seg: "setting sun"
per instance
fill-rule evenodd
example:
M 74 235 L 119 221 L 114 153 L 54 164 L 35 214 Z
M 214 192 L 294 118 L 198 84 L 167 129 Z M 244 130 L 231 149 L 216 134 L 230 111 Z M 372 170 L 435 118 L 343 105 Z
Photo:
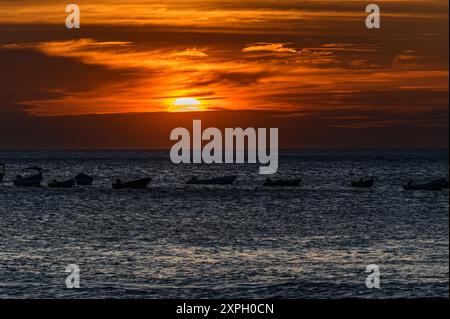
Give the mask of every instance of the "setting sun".
M 181 112 L 198 111 L 202 111 L 203 109 L 201 106 L 201 102 L 198 100 L 194 98 L 177 98 L 172 102 L 170 106 L 169 111 L 174 112 Z

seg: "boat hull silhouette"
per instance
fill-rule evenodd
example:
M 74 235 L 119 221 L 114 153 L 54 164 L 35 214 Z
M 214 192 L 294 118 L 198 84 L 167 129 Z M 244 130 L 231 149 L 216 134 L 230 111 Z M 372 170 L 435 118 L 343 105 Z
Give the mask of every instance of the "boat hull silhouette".
M 428 183 L 420 184 L 412 184 L 412 183 L 403 186 L 404 189 L 409 191 L 414 190 L 421 190 L 438 191 L 443 189 L 445 185 L 443 184 L 447 181 L 443 179 L 435 181 L 433 181 Z
M 76 183 L 74 179 L 69 180 L 60 182 L 55 181 L 50 183 L 48 183 L 48 187 L 51 188 L 72 188 Z
M 2 183 L 4 178 L 5 172 L 5 165 L 0 163 L 0 183 Z
M 92 186 L 93 184 L 94 179 L 93 177 L 83 173 L 79 173 L 75 178 L 76 184 L 80 186 Z
M 302 180 L 301 179 L 285 180 L 275 180 L 267 179 L 264 184 L 263 186 L 266 187 L 296 187 L 300 185 Z
M 13 182 L 14 185 L 20 187 L 36 187 L 41 186 L 43 179 L 42 169 L 32 167 L 34 168 L 27 168 L 22 171 L 36 171 L 37 173 L 33 175 L 25 177 L 20 176 L 19 174 L 17 177 Z
M 152 180 L 151 178 L 145 178 L 141 179 L 132 181 L 124 182 L 117 181 L 117 182 L 112 184 L 113 189 L 145 189 L 149 185 Z

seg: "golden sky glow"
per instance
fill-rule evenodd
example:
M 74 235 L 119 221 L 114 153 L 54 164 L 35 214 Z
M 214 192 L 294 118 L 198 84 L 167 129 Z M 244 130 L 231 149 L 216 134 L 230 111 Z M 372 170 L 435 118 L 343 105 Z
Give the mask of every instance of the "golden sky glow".
M 366 1 L 267 1 L 263 0 L 237 1 L 228 0 L 146 1 L 76 1 L 81 9 L 81 30 L 65 30 L 64 23 L 66 15 L 60 1 L 17 1 L 3 0 L 0 4 L 0 25 L 7 30 L 0 42 L 0 52 L 6 54 L 29 54 L 46 65 L 56 79 L 52 80 L 32 71 L 22 75 L 47 80 L 46 88 L 26 87 L 22 95 L 12 102 L 35 116 L 46 116 L 213 110 L 266 110 L 286 112 L 288 117 L 341 110 L 340 117 L 349 118 L 348 127 L 379 127 L 405 121 L 424 126 L 423 119 L 369 120 L 374 112 L 400 114 L 420 114 L 448 108 L 448 26 L 448 1 L 376 1 L 382 8 L 382 30 L 369 30 L 364 27 Z M 195 98 L 200 104 L 176 104 L 183 98 Z M 84 77 L 78 70 L 90 70 Z M 75 72 L 77 79 L 69 81 Z
M 168 110 L 172 112 L 196 112 L 201 111 L 203 110 L 201 101 L 197 100 L 198 99 L 187 97 L 183 97 L 185 98 L 178 98 L 174 100 L 171 102 Z
M 251 29 L 255 30 L 267 27 L 267 23 L 280 29 L 289 29 L 294 32 L 298 32 L 293 22 L 315 20 L 319 17 L 327 19 L 337 19 L 343 21 L 358 20 L 365 15 L 364 9 L 368 2 L 353 0 L 348 1 L 330 0 L 300 1 L 282 0 L 273 1 L 269 0 L 246 0 L 245 2 L 233 0 L 187 0 L 183 1 L 167 0 L 162 1 L 150 0 L 134 0 L 125 2 L 120 0 L 99 0 L 95 1 L 79 0 L 74 2 L 82 8 L 84 24 L 91 25 L 95 24 L 152 25 L 160 27 L 175 26 L 190 26 L 195 27 L 235 29 Z M 0 23 L 7 24 L 24 24 L 47 23 L 58 24 L 65 19 L 60 15 L 66 5 L 57 0 L 44 0 L 40 1 L 24 0 L 3 0 L 0 4 Z M 386 18 L 418 18 L 422 19 L 433 18 L 446 19 L 446 12 L 429 10 L 429 6 L 445 6 L 445 1 L 439 0 L 378 0 L 378 4 L 388 4 L 391 8 L 400 9 L 384 12 Z M 422 10 L 415 10 L 418 6 L 422 6 Z M 353 10 L 360 7 L 364 10 Z

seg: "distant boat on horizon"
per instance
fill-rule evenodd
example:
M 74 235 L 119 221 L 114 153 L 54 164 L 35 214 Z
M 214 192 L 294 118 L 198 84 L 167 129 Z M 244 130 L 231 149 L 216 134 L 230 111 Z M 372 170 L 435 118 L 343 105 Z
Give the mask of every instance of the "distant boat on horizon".
M 5 164 L 0 163 L 0 170 L 1 168 L 0 175 L 0 183 L 4 182 L 3 181 L 3 179 L 5 175 Z
M 282 179 L 278 180 L 273 180 L 269 178 L 268 177 L 263 185 L 265 187 L 296 187 L 300 185 L 302 181 L 301 179 L 283 180 Z
M 76 185 L 75 179 L 70 179 L 70 180 L 59 182 L 55 180 L 51 181 L 53 182 L 48 183 L 48 187 L 51 188 L 71 188 Z
M 91 186 L 93 185 L 94 177 L 88 175 L 82 172 L 75 177 L 76 184 L 80 186 Z
M 29 167 L 24 169 L 20 172 L 26 173 L 28 171 L 32 172 L 31 171 L 35 172 L 35 174 L 24 177 L 23 176 L 19 174 L 13 182 L 14 186 L 29 187 L 34 187 L 41 186 L 41 182 L 43 181 L 43 169 L 42 169 L 38 167 Z
M 146 189 L 152 180 L 151 178 L 141 178 L 143 179 L 133 180 L 135 181 L 122 182 L 119 178 L 116 182 L 112 184 L 113 189 L 118 189 L 116 190 L 123 189 Z
M 446 180 L 444 179 L 441 179 L 430 182 L 421 184 L 414 184 L 414 181 L 412 180 L 406 185 L 402 187 L 406 190 L 422 190 L 439 191 L 443 189 L 445 185 Z

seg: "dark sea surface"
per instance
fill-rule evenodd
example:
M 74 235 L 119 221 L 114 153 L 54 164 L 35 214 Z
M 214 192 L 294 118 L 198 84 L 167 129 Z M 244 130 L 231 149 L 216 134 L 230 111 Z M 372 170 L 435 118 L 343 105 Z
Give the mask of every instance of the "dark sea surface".
M 0 298 L 349 298 L 386 298 L 449 297 L 449 191 L 427 192 L 406 192 L 401 187 L 411 179 L 425 181 L 448 176 L 448 151 L 294 151 L 281 153 L 279 175 L 283 177 L 301 177 L 304 181 L 300 188 L 263 189 L 264 176 L 258 175 L 258 165 L 173 165 L 168 158 L 170 152 L 104 151 L 77 152 L 53 151 L 0 151 L 0 161 L 7 164 L 6 183 L 0 184 Z M 70 178 L 80 171 L 96 175 L 94 187 L 76 187 L 72 189 L 16 188 L 9 183 L 22 167 L 39 166 L 45 169 L 45 180 Z M 111 190 L 111 182 L 117 178 L 124 180 L 148 175 L 155 178 L 147 191 Z M 238 175 L 238 181 L 232 186 L 190 186 L 185 184 L 194 174 L 200 177 Z M 66 290 L 66 266 L 77 263 L 81 271 L 81 290 Z M 366 287 L 366 265 L 378 264 L 381 271 L 381 290 L 371 290 Z M 349 182 L 365 176 L 377 176 L 374 190 L 352 189 Z

